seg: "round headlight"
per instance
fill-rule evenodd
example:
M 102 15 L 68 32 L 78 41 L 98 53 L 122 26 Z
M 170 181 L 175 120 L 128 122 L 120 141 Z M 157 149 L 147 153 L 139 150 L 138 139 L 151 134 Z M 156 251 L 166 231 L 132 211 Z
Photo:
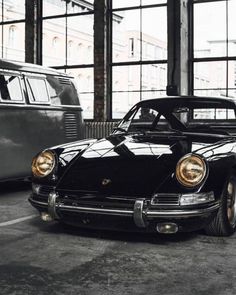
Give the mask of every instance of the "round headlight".
M 32 172 L 34 176 L 39 177 L 44 177 L 49 175 L 53 170 L 55 166 L 55 157 L 53 153 L 49 151 L 45 151 L 41 153 L 38 156 L 33 159 L 32 164 Z
M 179 182 L 183 185 L 187 187 L 192 187 L 196 186 L 200 184 L 204 178 L 206 174 L 206 166 L 205 162 L 200 156 L 196 155 L 187 155 L 182 158 L 181 158 L 177 164 L 176 169 L 176 177 Z

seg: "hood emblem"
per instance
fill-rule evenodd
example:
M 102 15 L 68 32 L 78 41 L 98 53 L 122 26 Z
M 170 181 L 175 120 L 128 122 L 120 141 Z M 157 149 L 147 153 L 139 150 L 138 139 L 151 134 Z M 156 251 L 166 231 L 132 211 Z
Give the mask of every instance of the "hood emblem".
M 106 179 L 106 178 L 102 180 L 102 185 L 105 186 L 109 185 L 111 183 L 111 179 Z

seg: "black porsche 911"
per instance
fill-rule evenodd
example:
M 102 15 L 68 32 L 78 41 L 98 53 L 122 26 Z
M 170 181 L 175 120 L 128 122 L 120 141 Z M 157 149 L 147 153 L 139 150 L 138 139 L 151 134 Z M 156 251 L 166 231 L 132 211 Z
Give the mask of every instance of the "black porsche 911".
M 90 228 L 112 229 L 134 231 L 156 231 L 160 233 L 175 233 L 179 231 L 190 231 L 204 229 L 208 235 L 226 236 L 231 235 L 236 229 L 236 105 L 233 100 L 217 98 L 201 97 L 176 97 L 148 100 L 139 102 L 130 110 L 111 135 L 106 138 L 79 141 L 50 148 L 41 152 L 32 161 L 32 193 L 29 199 L 30 203 L 40 211 L 43 220 L 54 220 Z

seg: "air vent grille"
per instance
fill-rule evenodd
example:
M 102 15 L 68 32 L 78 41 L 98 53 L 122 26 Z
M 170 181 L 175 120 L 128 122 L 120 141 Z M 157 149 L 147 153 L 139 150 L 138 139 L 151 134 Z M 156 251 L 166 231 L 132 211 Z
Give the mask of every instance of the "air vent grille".
M 66 138 L 70 140 L 74 140 L 78 139 L 78 121 L 77 114 L 73 113 L 65 113 L 64 116 L 64 120 L 65 134 Z
M 71 83 L 70 79 L 66 78 L 58 78 L 58 79 L 61 85 L 62 84 L 67 85 L 71 85 Z

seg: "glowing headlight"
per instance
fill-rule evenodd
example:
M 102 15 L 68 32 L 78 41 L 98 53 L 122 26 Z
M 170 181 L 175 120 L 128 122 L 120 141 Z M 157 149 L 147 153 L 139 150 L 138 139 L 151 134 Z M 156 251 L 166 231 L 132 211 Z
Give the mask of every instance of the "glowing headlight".
M 204 178 L 206 174 L 206 165 L 204 161 L 200 156 L 196 155 L 191 155 L 189 154 L 180 159 L 176 167 L 176 177 L 179 182 L 183 185 L 189 187 L 193 187 L 201 183 L 201 182 Z
M 43 177 L 47 176 L 51 173 L 55 166 L 55 157 L 53 153 L 49 151 L 45 151 L 41 153 L 38 156 L 33 159 L 32 164 L 32 172 L 34 176 L 39 177 Z

